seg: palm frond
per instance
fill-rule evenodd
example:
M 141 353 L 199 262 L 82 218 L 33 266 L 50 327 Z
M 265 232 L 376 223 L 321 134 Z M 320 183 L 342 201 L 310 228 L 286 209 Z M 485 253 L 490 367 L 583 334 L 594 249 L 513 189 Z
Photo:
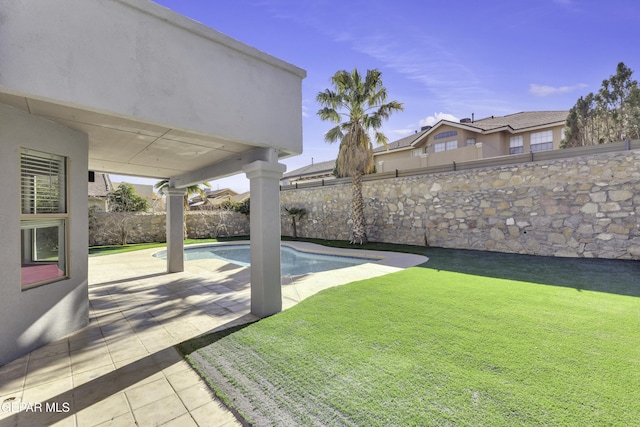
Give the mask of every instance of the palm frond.
M 340 123 L 341 119 L 341 117 L 339 113 L 333 108 L 328 107 L 324 107 L 317 112 L 321 119 L 335 123 Z
M 324 136 L 325 142 L 332 143 L 343 140 L 344 135 L 341 126 L 337 126 L 333 128 L 326 132 Z

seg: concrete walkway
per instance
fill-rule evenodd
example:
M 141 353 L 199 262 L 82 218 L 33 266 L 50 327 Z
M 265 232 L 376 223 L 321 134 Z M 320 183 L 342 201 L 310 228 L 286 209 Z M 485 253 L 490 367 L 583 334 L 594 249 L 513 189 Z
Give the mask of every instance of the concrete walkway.
M 188 261 L 184 273 L 165 274 L 166 261 L 151 256 L 158 248 L 123 254 L 89 258 L 89 276 L 90 324 L 81 331 L 43 347 L 0 368 L 0 426 L 208 426 L 238 426 L 242 423 L 216 399 L 201 379 L 180 356 L 173 346 L 201 334 L 256 320 L 250 312 L 249 269 L 215 260 Z M 377 276 L 426 261 L 425 257 L 403 254 L 357 251 L 363 255 L 380 257 L 380 261 L 330 272 L 283 278 L 283 306 L 287 308 L 322 289 L 360 279 Z M 343 252 L 314 245 L 294 243 L 308 250 L 336 253 Z

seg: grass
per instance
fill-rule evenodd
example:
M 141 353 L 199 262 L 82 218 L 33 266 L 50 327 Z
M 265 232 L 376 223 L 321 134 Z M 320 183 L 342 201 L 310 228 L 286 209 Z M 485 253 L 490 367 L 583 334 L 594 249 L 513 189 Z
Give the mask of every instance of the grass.
M 640 279 L 640 264 L 636 261 L 578 260 L 428 248 L 429 263 L 399 272 L 326 290 L 288 310 L 255 323 L 183 343 L 180 349 L 226 403 L 254 425 L 312 425 L 411 426 L 440 425 L 634 425 L 640 417 Z

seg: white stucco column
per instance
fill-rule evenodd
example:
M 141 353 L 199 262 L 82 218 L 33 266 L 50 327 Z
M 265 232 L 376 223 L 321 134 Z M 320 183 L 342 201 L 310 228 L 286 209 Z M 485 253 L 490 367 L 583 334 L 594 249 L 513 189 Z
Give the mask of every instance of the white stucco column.
M 166 198 L 166 228 L 167 250 L 167 272 L 171 273 L 184 271 L 184 196 L 187 190 L 170 187 L 165 190 Z
M 244 166 L 243 170 L 250 181 L 250 236 L 251 247 L 250 251 L 251 259 L 251 312 L 258 317 L 265 317 L 282 311 L 280 249 L 280 238 L 281 232 L 280 215 L 279 181 L 287 167 L 274 161 L 270 162 L 258 160 Z

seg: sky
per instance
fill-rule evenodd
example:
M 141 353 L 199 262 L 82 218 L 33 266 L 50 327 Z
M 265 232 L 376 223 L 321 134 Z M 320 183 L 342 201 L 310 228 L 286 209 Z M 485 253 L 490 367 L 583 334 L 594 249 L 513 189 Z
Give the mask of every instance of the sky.
M 280 161 L 291 171 L 314 162 L 335 160 L 339 146 L 324 142 L 324 134 L 333 124 L 319 120 L 316 94 L 330 87 L 330 78 L 337 70 L 379 69 L 389 99 L 403 103 L 404 111 L 393 114 L 382 129 L 391 143 L 441 119 L 456 120 L 473 116 L 477 119 L 526 111 L 569 110 L 580 97 L 599 90 L 602 81 L 615 74 L 617 63 L 623 62 L 634 71 L 634 78 L 640 81 L 640 2 L 633 0 L 488 0 L 481 1 L 357 0 L 329 1 L 325 0 L 154 0 L 155 2 L 269 54 L 305 69 L 308 75 L 303 81 L 303 154 Z M 210 183 L 212 188 L 230 188 L 238 192 L 249 191 L 249 182 L 242 174 Z

